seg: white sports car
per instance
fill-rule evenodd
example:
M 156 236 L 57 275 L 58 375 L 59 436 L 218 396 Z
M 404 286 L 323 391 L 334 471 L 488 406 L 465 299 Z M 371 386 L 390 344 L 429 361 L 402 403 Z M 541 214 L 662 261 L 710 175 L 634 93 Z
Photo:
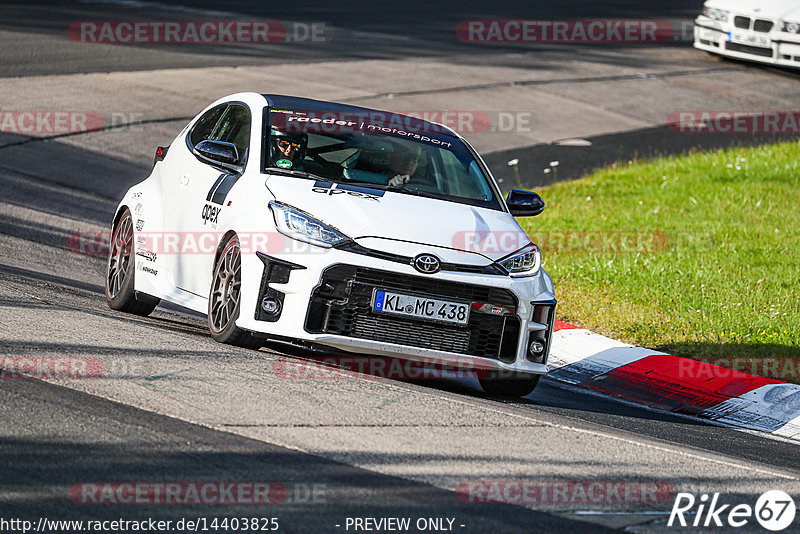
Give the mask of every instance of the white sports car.
M 526 396 L 546 371 L 556 303 L 551 279 L 541 267 L 541 254 L 513 217 L 538 215 L 545 207 L 538 194 L 514 189 L 506 202 L 484 162 L 465 140 L 447 127 L 406 116 L 340 104 L 286 96 L 239 93 L 214 102 L 187 125 L 169 147 L 158 147 L 152 175 L 126 192 L 114 217 L 106 280 L 106 297 L 112 309 L 147 315 L 162 299 L 207 314 L 212 337 L 221 342 L 257 348 L 268 339 L 327 350 L 395 357 L 483 370 L 478 376 L 488 393 Z
M 695 19 L 694 38 L 694 46 L 699 49 L 733 58 L 790 67 L 800 67 L 800 0 L 708 0 L 704 5 L 703 13 Z

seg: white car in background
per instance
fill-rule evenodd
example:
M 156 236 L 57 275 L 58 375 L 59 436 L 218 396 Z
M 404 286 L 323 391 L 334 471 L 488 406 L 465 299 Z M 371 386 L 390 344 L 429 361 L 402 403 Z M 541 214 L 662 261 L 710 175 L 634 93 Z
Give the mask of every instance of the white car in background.
M 702 14 L 696 18 L 694 30 L 694 47 L 712 53 L 738 59 L 789 67 L 800 67 L 800 0 L 710 0 L 705 2 Z
M 212 337 L 220 342 L 257 348 L 269 339 L 323 349 L 432 362 L 486 371 L 478 374 L 486 392 L 518 396 L 529 394 L 546 371 L 556 303 L 552 281 L 542 267 L 541 253 L 513 217 L 539 215 L 545 204 L 536 193 L 513 189 L 506 202 L 483 160 L 465 140 L 449 128 L 410 117 L 346 105 L 287 96 L 238 93 L 215 102 L 195 117 L 168 147 L 158 147 L 152 175 L 126 192 L 114 217 L 106 281 L 106 297 L 111 308 L 147 316 L 162 299 L 207 314 Z

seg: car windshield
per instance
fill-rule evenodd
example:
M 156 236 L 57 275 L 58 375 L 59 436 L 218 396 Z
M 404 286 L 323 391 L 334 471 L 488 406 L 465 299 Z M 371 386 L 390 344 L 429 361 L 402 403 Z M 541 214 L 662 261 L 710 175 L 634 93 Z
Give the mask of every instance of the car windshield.
M 435 198 L 494 209 L 502 210 L 490 181 L 466 144 L 443 127 L 400 115 L 376 112 L 367 113 L 272 109 L 265 143 L 265 167 L 275 172 L 284 171 L 294 175 L 343 183 L 357 183 L 407 194 Z

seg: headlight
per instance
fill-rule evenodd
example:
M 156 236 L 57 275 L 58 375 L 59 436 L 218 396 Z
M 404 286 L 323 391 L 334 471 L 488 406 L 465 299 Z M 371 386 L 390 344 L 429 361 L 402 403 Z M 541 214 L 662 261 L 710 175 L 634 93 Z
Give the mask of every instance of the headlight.
M 728 22 L 730 13 L 731 12 L 727 11 L 709 7 L 703 7 L 703 15 L 714 20 L 725 22 Z
M 270 202 L 268 207 L 272 210 L 278 231 L 284 235 L 297 240 L 328 248 L 350 239 L 341 233 L 306 214 L 288 206 L 275 202 Z
M 542 259 L 540 249 L 535 245 L 530 246 L 506 259 L 500 261 L 500 265 L 506 269 L 512 276 L 532 276 L 537 274 L 540 269 Z
M 790 33 L 800 33 L 800 23 L 794 22 L 784 22 L 783 26 L 782 31 Z

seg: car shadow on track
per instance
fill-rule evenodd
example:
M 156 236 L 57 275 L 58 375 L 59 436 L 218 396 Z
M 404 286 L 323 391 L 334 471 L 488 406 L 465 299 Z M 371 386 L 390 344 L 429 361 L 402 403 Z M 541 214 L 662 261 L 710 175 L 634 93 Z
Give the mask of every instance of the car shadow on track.
M 267 345 L 271 349 L 294 358 L 292 362 L 282 367 L 284 373 L 293 374 L 295 378 L 323 378 L 327 380 L 339 378 L 354 378 L 388 380 L 443 393 L 489 400 L 512 406 L 542 408 L 568 413 L 591 413 L 691 425 L 706 425 L 701 421 L 665 412 L 660 412 L 632 406 L 612 397 L 565 387 L 554 380 L 544 378 L 531 395 L 521 398 L 488 395 L 482 390 L 475 372 L 471 370 L 410 361 L 398 358 L 317 350 L 280 343 Z

